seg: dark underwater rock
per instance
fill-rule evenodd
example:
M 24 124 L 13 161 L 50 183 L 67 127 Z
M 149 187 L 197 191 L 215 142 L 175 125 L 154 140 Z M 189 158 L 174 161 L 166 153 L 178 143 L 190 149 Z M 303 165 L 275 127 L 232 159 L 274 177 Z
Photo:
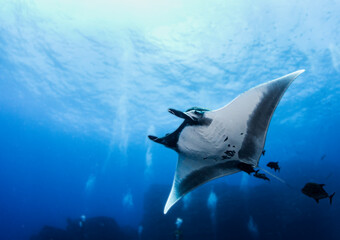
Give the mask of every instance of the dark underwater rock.
M 340 231 L 334 231 L 334 221 L 336 217 L 331 208 L 326 204 L 316 206 L 314 202 L 306 201 L 300 192 L 290 189 L 279 183 L 274 183 L 247 187 L 243 189 L 239 186 L 223 184 L 208 184 L 197 189 L 191 193 L 190 203 L 185 207 L 182 199 L 164 216 L 163 209 L 171 186 L 154 185 L 146 192 L 144 202 L 144 213 L 142 221 L 143 230 L 141 240 L 148 240 L 158 239 L 167 240 L 174 240 L 176 232 L 175 222 L 178 217 L 182 219 L 183 223 L 180 228 L 181 240 L 203 240 L 212 239 L 216 240 L 235 239 L 259 239 L 263 240 L 282 239 L 333 239 Z M 212 188 L 217 197 L 215 216 L 212 216 L 207 203 Z
M 184 220 L 180 228 L 181 235 L 178 239 L 193 239 L 197 240 L 204 239 L 209 239 L 213 234 L 213 230 L 209 211 L 205 200 L 197 196 L 196 192 L 191 193 L 191 202 L 186 209 L 183 204 L 183 200 L 179 201 L 174 208 L 165 215 L 163 213 L 164 205 L 169 194 L 170 186 L 153 185 L 145 195 L 144 204 L 144 214 L 142 222 L 143 229 L 142 240 L 151 240 L 155 239 L 170 240 L 174 240 L 177 232 L 175 223 L 177 218 L 180 218 Z M 202 189 L 206 195 L 210 193 L 207 188 Z
M 122 230 L 119 226 L 114 219 L 107 217 L 95 217 L 93 218 L 89 218 L 84 221 L 77 219 L 75 220 L 67 219 L 68 224 L 66 230 L 56 228 L 48 226 L 43 227 L 39 234 L 31 237 L 31 240 L 130 240 L 137 239 L 137 231 L 130 228 Z
M 143 228 L 142 237 L 143 240 L 151 239 L 174 240 L 175 233 L 176 229 L 175 225 L 176 217 L 176 210 L 170 212 L 166 215 L 163 214 L 164 205 L 170 189 L 166 186 L 160 185 L 153 185 L 148 191 L 145 195 L 144 202 L 144 215 L 142 224 Z
M 32 240 L 72 240 L 72 238 L 70 234 L 66 231 L 65 230 L 49 226 L 44 226 L 38 235 L 34 235 L 29 239 Z

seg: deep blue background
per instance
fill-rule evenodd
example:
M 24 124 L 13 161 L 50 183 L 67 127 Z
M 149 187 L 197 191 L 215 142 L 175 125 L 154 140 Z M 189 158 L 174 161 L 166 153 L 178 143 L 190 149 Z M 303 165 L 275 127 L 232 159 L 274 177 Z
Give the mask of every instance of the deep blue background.
M 67 217 L 77 218 L 84 214 L 88 217 L 101 215 L 114 217 L 121 226 L 130 225 L 137 228 L 142 221 L 145 192 L 154 184 L 171 185 L 177 158 L 176 153 L 148 141 L 147 134 L 163 135 L 175 129 L 181 121 L 166 112 L 171 107 L 184 110 L 192 106 L 200 106 L 212 109 L 222 107 L 239 94 L 256 85 L 300 69 L 307 69 L 289 88 L 273 116 L 266 142 L 266 156 L 259 162 L 264 169 L 267 161 L 279 161 L 282 169 L 278 175 L 293 186 L 293 190 L 274 180 L 269 184 L 240 173 L 208 183 L 208 188 L 220 182 L 247 189 L 264 184 L 288 194 L 292 190 L 294 197 L 307 181 L 325 183 L 327 192 L 340 192 L 339 170 L 340 99 L 340 33 L 339 2 L 335 1 L 301 1 L 262 1 L 255 4 L 251 1 L 215 1 L 208 4 L 203 1 L 125 1 L 41 1 L 0 1 L 0 231 L 1 239 L 26 239 L 46 224 L 65 228 Z M 332 217 L 335 228 L 340 222 L 333 217 L 340 214 L 338 195 L 334 196 L 334 204 L 330 207 L 326 199 L 317 205 L 305 196 L 306 208 L 320 208 Z M 261 235 L 261 225 L 257 228 Z M 196 196 L 200 196 L 200 187 Z

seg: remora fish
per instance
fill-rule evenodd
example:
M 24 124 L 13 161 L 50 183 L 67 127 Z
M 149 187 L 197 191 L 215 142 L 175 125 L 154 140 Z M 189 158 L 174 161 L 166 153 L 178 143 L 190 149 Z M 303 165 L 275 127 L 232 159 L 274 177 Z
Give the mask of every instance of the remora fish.
M 253 168 L 257 167 L 264 147 L 268 127 L 272 116 L 278 104 L 284 93 L 294 79 L 305 71 L 301 70 L 257 86 L 242 94 L 236 98 L 230 103 L 220 109 L 212 111 L 200 108 L 191 108 L 184 112 L 169 108 L 169 112 L 179 117 L 184 119 L 183 123 L 172 133 L 160 138 L 153 136 L 149 136 L 150 139 L 176 151 L 179 155 L 178 161 L 172 188 L 164 209 L 164 215 L 183 196 L 204 183 L 216 178 L 236 173 L 246 168 L 237 166 L 247 166 L 247 172 L 251 172 Z
M 259 170 L 256 170 L 253 176 L 264 180 L 270 181 L 270 180 L 265 174 L 261 173 L 259 173 Z

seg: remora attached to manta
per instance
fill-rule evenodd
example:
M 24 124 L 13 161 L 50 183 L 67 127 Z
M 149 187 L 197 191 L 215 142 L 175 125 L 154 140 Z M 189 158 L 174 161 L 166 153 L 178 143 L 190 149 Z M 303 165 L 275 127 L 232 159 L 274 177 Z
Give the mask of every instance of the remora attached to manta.
M 149 136 L 150 139 L 176 151 L 179 155 L 178 161 L 172 188 L 164 209 L 164 215 L 182 197 L 197 187 L 213 179 L 224 176 L 236 173 L 242 170 L 248 165 L 250 169 L 257 167 L 264 147 L 268 127 L 272 116 L 279 102 L 286 90 L 295 78 L 305 71 L 301 70 L 257 86 L 240 95 L 227 105 L 217 110 L 211 111 L 200 108 L 193 108 L 189 109 L 185 112 L 169 109 L 169 112 L 179 117 L 184 119 L 183 123 L 172 133 L 160 138 L 153 136 Z

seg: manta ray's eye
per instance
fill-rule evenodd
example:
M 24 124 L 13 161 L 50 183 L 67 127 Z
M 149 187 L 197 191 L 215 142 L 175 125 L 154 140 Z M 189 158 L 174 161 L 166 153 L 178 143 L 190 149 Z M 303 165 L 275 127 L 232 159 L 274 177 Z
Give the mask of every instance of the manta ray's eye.
M 204 112 L 197 110 L 196 111 L 195 109 L 194 114 L 199 115 L 203 115 L 204 113 Z

